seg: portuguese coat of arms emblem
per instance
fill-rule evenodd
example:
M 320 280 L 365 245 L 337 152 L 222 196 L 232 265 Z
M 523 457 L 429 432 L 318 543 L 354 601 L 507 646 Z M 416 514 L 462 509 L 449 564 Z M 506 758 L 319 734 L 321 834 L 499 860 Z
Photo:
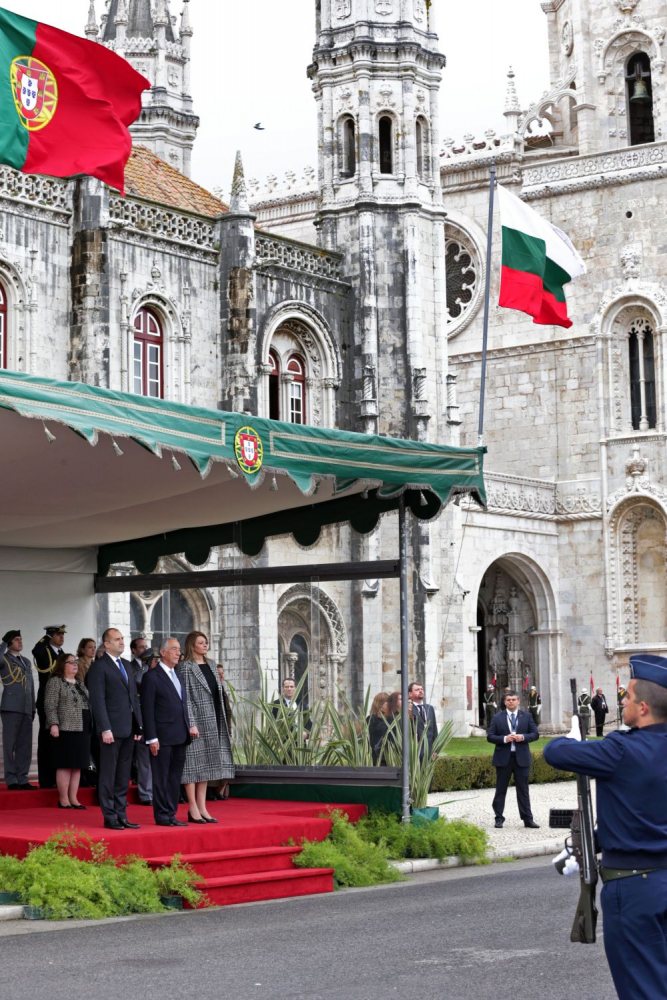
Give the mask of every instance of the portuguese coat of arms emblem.
M 10 73 L 15 105 L 22 125 L 29 131 L 37 131 L 49 124 L 55 113 L 58 100 L 58 91 L 56 79 L 50 69 L 42 62 L 29 56 L 21 56 L 12 60 Z
M 245 426 L 238 430 L 235 437 L 235 454 L 240 468 L 247 474 L 257 473 L 261 467 L 263 459 L 263 446 L 260 438 L 256 431 L 250 426 Z

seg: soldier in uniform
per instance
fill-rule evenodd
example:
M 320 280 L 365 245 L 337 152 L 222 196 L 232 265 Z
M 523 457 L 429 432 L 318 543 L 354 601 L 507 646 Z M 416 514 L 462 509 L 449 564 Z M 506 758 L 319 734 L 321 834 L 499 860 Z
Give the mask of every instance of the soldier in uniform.
M 580 742 L 575 724 L 569 736 L 552 740 L 544 749 L 544 759 L 553 767 L 585 774 L 596 779 L 597 803 L 597 837 L 602 854 L 600 871 L 603 884 L 601 898 L 605 950 L 616 989 L 621 1000 L 655 1000 L 666 995 L 667 987 L 667 761 L 667 658 L 645 654 L 630 657 L 631 678 L 624 701 L 624 712 L 629 731 L 610 733 L 600 741 Z
M 531 686 L 529 696 L 529 709 L 536 726 L 539 726 L 541 713 L 541 696 L 538 692 L 535 686 Z
M 3 636 L 0 645 L 0 680 L 2 684 L 2 699 L 0 703 L 0 712 L 2 716 L 4 775 L 8 790 L 34 790 L 36 786 L 29 784 L 28 777 L 32 756 L 32 729 L 35 712 L 35 699 L 32 666 L 29 660 L 22 655 L 23 641 L 20 630 L 10 630 Z
M 50 742 L 51 737 L 46 725 L 44 701 L 46 686 L 51 676 L 51 672 L 56 660 L 62 649 L 66 632 L 66 625 L 52 625 L 44 628 L 45 633 L 38 641 L 32 651 L 34 661 L 38 674 L 38 690 L 36 704 L 39 721 L 38 745 L 37 750 L 38 778 L 40 788 L 56 788 L 55 771 L 51 763 Z
M 581 717 L 586 737 L 590 731 L 591 709 L 591 697 L 586 687 L 583 687 L 577 701 L 578 708 L 578 712 Z
M 496 696 L 495 687 L 490 684 L 484 694 L 484 701 L 485 723 L 487 730 L 493 717 L 497 710 Z
M 620 686 L 618 690 L 617 696 L 618 718 L 619 725 L 624 725 L 624 700 L 626 696 L 627 692 L 625 687 Z

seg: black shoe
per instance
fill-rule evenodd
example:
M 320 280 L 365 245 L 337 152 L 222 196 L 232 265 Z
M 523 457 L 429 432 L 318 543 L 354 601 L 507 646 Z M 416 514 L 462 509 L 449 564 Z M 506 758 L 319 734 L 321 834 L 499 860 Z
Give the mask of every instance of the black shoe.
M 219 823 L 217 819 L 212 817 L 203 817 L 204 821 L 205 822 L 211 824 L 211 823 L 215 824 Z
M 495 824 L 494 824 L 496 828 L 502 828 L 504 824 L 504 818 L 498 817 L 496 817 L 495 822 Z
M 81 804 L 70 804 L 70 808 L 77 810 L 86 810 L 87 808 L 85 805 Z
M 170 826 L 187 827 L 187 822 L 180 821 L 175 819 L 172 819 L 169 824 Z
M 64 805 L 59 801 L 58 804 L 58 808 L 61 809 L 71 809 L 72 807 L 70 804 Z
M 188 812 L 188 823 L 199 824 L 204 824 L 208 821 L 205 818 L 201 817 L 198 820 L 191 816 L 190 812 Z
M 7 784 L 7 789 L 10 790 L 17 790 L 19 789 L 19 785 L 17 783 Z
M 539 824 L 538 824 L 533 820 L 529 820 L 531 821 L 524 821 L 524 826 L 528 828 L 535 828 L 533 829 L 539 828 Z
M 168 821 L 160 821 L 156 820 L 155 825 L 166 827 L 168 827 L 172 826 L 172 825 L 171 821 L 167 820 Z
M 140 824 L 133 823 L 129 822 L 126 818 L 119 818 L 118 822 L 123 828 L 136 829 L 140 829 Z
M 139 804 L 143 806 L 152 806 L 153 804 L 153 800 L 151 799 L 139 799 Z
M 21 790 L 39 790 L 38 787 L 29 783 L 22 783 L 18 785 L 18 789 Z
M 104 820 L 104 828 L 113 830 L 117 831 L 121 831 L 126 828 L 116 821 Z

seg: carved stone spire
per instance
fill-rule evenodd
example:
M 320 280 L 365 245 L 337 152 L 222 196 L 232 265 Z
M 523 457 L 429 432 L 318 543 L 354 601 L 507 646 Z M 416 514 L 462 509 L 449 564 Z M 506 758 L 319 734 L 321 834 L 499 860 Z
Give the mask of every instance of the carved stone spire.
M 118 0 L 118 4 L 114 20 L 114 24 L 117 29 L 119 25 L 128 25 L 128 19 L 127 0 Z
M 170 19 L 167 7 L 167 0 L 157 0 L 154 19 L 154 23 L 155 27 L 164 25 L 165 27 L 170 24 Z
M 233 214 L 248 214 L 250 211 L 247 193 L 241 153 L 239 149 L 236 154 L 234 173 L 233 177 L 229 210 Z
M 190 0 L 183 0 L 184 5 L 181 17 L 180 34 L 182 40 L 184 36 L 192 36 L 193 32 L 190 19 L 190 8 L 189 6 Z
M 88 21 L 85 28 L 85 34 L 88 39 L 93 40 L 97 40 L 98 30 L 98 25 L 96 19 L 95 3 L 94 0 L 90 0 L 89 6 Z
M 507 74 L 507 85 L 505 103 L 505 108 L 503 113 L 507 120 L 508 124 L 508 131 L 512 132 L 516 132 L 521 114 L 521 108 L 518 99 L 515 83 L 515 74 L 511 66 Z

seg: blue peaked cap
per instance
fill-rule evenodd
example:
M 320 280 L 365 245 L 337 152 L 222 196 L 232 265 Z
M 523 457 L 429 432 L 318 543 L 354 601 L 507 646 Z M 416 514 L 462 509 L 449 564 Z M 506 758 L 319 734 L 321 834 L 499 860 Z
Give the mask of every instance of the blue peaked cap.
M 658 684 L 663 687 L 667 688 L 667 658 L 660 656 L 649 654 L 638 654 L 630 657 L 630 661 L 631 678 L 639 680 L 643 680 Z

